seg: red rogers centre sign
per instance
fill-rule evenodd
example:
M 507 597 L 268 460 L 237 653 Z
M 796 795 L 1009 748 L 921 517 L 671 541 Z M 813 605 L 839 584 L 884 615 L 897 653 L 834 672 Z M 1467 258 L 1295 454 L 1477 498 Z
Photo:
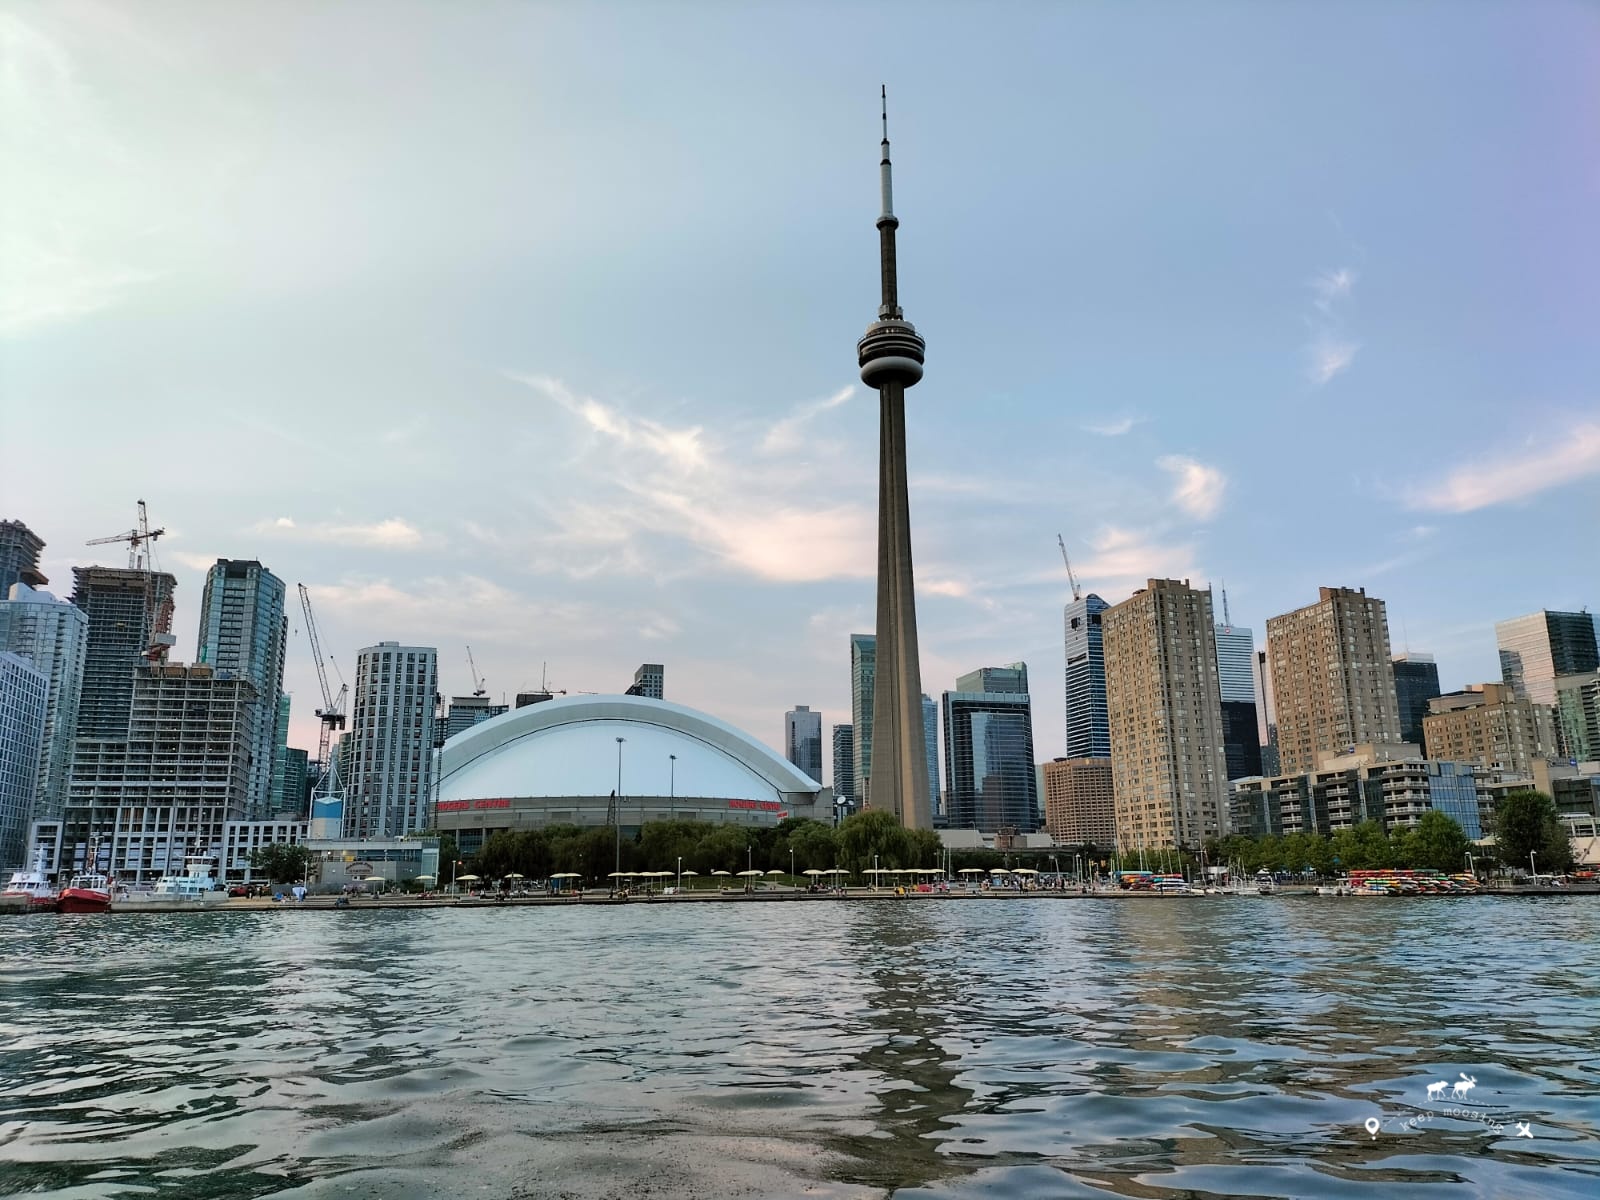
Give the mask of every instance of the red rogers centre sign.
M 730 799 L 727 803 L 730 809 L 754 810 L 768 812 L 782 812 L 782 805 L 777 802 L 762 801 L 742 799 Z
M 444 801 L 439 801 L 436 807 L 438 812 L 456 812 L 474 810 L 508 809 L 512 803 L 509 798 Z

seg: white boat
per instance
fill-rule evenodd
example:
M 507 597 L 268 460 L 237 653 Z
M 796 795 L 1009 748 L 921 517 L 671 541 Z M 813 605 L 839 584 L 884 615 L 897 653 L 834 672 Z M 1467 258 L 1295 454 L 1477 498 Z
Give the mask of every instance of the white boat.
M 111 903 L 111 911 L 175 911 L 218 906 L 227 902 L 227 892 L 219 886 L 214 873 L 214 859 L 208 855 L 186 857 L 183 874 L 162 876 L 151 890 L 116 891 Z
M 23 912 L 55 912 L 57 900 L 56 890 L 49 882 L 46 871 L 48 858 L 46 848 L 38 846 L 32 867 L 15 871 L 0 898 L 0 911 Z

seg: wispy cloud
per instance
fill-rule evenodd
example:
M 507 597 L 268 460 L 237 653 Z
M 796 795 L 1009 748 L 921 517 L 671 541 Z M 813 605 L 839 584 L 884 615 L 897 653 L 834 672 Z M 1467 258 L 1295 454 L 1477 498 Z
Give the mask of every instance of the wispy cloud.
M 848 402 L 856 392 L 855 385 L 847 385 L 828 397 L 800 405 L 789 415 L 781 419 L 770 428 L 758 448 L 764 454 L 786 453 L 801 447 L 806 427 L 812 420 L 823 413 L 836 409 Z
M 1547 444 L 1525 448 L 1521 453 L 1495 456 L 1458 467 L 1437 483 L 1411 494 L 1412 507 L 1440 512 L 1465 513 L 1500 504 L 1524 500 L 1542 492 L 1600 472 L 1600 422 L 1584 420 Z
M 251 532 L 265 536 L 339 545 L 396 549 L 414 549 L 422 544 L 423 536 L 417 528 L 401 518 L 394 517 L 368 524 L 327 522 L 300 525 L 287 515 L 257 522 Z
M 1309 360 L 1307 371 L 1310 379 L 1319 386 L 1327 383 L 1351 366 L 1359 349 L 1359 343 L 1341 339 L 1325 331 L 1317 336 L 1308 348 Z
M 869 577 L 875 569 L 875 515 L 856 504 L 818 505 L 818 468 L 806 462 L 799 427 L 817 414 L 846 403 L 854 388 L 802 406 L 752 443 L 739 441 L 736 431 L 717 436 L 698 425 L 678 427 L 632 414 L 622 406 L 578 393 L 561 381 L 545 376 L 508 373 L 509 377 L 535 390 L 575 417 L 595 441 L 587 460 L 581 452 L 568 465 L 583 480 L 583 497 L 552 502 L 550 540 L 590 552 L 585 562 L 597 571 L 596 554 L 607 568 L 654 574 L 652 547 L 690 544 L 731 569 L 768 581 L 793 582 Z M 687 568 L 679 553 L 678 570 Z
M 1310 281 L 1316 315 L 1308 319 L 1312 337 L 1306 347 L 1308 378 L 1319 387 L 1325 385 L 1352 365 L 1361 345 L 1344 330 L 1343 309 L 1352 296 L 1357 277 L 1353 268 L 1341 267 L 1322 272 Z
M 1199 578 L 1200 574 L 1196 563 L 1195 548 L 1191 543 L 1163 541 L 1158 531 L 1112 526 L 1102 529 L 1090 542 L 1090 555 L 1080 562 L 1075 560 L 1075 570 L 1086 589 L 1094 591 L 1109 599 L 1127 594 L 1143 586 L 1149 578 Z
M 1117 437 L 1129 433 L 1134 427 L 1145 422 L 1148 418 L 1130 415 L 1095 423 L 1088 423 L 1081 426 L 1084 431 L 1104 437 Z
M 1187 456 L 1169 455 L 1158 459 L 1156 465 L 1175 476 L 1175 483 L 1170 499 L 1191 516 L 1201 520 L 1209 519 L 1220 509 L 1228 479 L 1220 469 L 1207 465 Z

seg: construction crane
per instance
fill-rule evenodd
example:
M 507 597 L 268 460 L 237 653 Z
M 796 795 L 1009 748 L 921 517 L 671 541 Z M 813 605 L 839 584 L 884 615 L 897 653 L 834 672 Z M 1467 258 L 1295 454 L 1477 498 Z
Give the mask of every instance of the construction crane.
M 309 646 L 315 663 L 323 704 L 316 712 L 321 724 L 318 752 L 318 759 L 323 775 L 316 788 L 318 795 L 337 795 L 337 781 L 334 775 L 330 750 L 333 731 L 344 729 L 347 720 L 343 710 L 349 690 L 334 662 L 335 673 L 340 675 L 341 685 L 336 697 L 331 691 L 309 592 L 303 583 L 298 585 Z
M 150 543 L 163 536 L 166 531 L 162 528 L 150 530 L 146 502 L 141 499 L 137 501 L 138 513 L 138 525 L 126 533 L 88 540 L 85 544 L 92 546 L 125 541 L 129 547 L 128 570 L 150 569 L 148 565 Z
M 487 693 L 484 679 L 477 672 L 470 645 L 466 649 L 474 684 L 474 690 L 472 694 L 475 697 L 484 697 Z
M 1058 543 L 1069 578 L 1072 591 L 1072 597 L 1075 602 L 1082 598 L 1082 593 L 1071 567 L 1069 558 L 1062 535 L 1058 533 Z

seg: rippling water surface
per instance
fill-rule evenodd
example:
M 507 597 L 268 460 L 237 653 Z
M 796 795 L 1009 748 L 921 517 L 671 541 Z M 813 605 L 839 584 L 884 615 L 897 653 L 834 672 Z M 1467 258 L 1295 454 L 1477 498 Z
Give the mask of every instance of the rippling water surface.
M 1275 897 L 1262 899 L 696 904 L 445 911 L 251 912 L 0 920 L 0 1192 L 66 1196 L 409 1196 L 1394 1197 L 1600 1196 L 1600 901 L 1588 898 L 1379 901 Z M 1428 1099 L 1429 1083 L 1476 1081 L 1461 1098 Z

